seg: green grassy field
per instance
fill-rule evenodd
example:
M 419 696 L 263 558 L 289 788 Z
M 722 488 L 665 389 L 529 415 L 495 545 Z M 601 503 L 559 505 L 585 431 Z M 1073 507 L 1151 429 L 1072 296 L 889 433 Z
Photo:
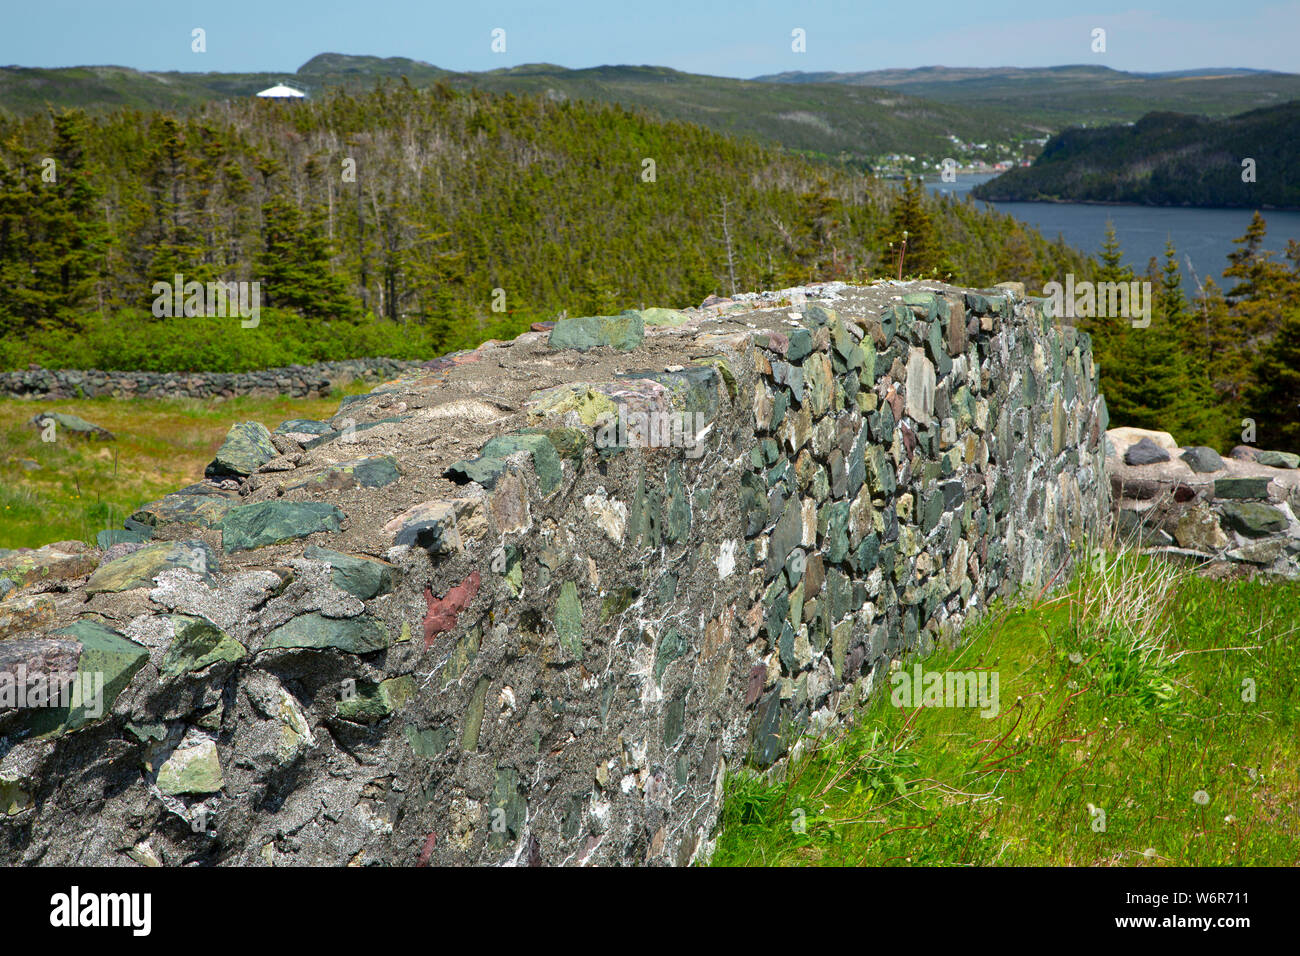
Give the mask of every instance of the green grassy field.
M 1300 582 L 1216 581 L 1180 572 L 1168 565 L 1124 555 L 1082 572 L 1059 596 L 997 611 L 972 629 L 960 650 L 940 649 L 921 663 L 925 672 L 990 670 L 999 674 L 997 716 L 985 719 L 977 707 L 894 707 L 888 682 L 848 729 L 809 745 L 775 782 L 745 770 L 730 778 L 713 865 L 1119 865 L 1300 865 L 1300 637 Z
M 97 531 L 116 527 L 142 504 L 203 478 L 203 471 L 234 422 L 256 419 L 271 429 L 289 418 L 324 418 L 335 414 L 341 396 L 369 390 L 370 386 L 360 381 L 328 398 L 310 399 L 237 397 L 219 401 L 191 399 L 89 399 L 47 402 L 0 399 L 0 548 L 37 547 L 54 541 L 76 539 L 93 543 Z M 41 432 L 28 424 L 36 414 L 55 411 L 72 413 L 114 432 L 114 442 L 88 441 L 65 435 L 50 443 L 41 441 Z

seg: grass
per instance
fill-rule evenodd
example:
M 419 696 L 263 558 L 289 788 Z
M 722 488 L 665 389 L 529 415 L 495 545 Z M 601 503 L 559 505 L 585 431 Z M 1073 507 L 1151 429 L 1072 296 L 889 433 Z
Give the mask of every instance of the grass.
M 968 632 L 961 649 L 940 649 L 921 663 L 925 671 L 996 671 L 1000 711 L 987 719 L 974 707 L 895 707 L 888 683 L 845 730 L 807 744 L 779 779 L 744 769 L 729 780 L 713 865 L 864 865 L 977 866 L 1002 865 L 1300 865 L 1300 636 L 1300 582 L 1211 581 L 1138 556 L 1124 553 L 1079 573 L 1062 595 L 998 610 Z
M 234 422 L 256 420 L 271 428 L 289 418 L 325 418 L 335 414 L 341 396 L 366 391 L 371 387 L 360 381 L 323 399 L 237 397 L 213 401 L 194 399 L 120 399 L 104 398 L 43 402 L 0 399 L 0 548 L 37 547 L 54 541 L 75 539 L 93 543 L 97 531 L 116 527 L 142 504 L 201 479 L 205 468 Z M 40 431 L 27 423 L 37 414 L 53 411 L 72 413 L 104 427 L 116 435 L 113 442 L 86 441 L 60 432 L 56 442 L 42 442 Z M 23 461 L 40 465 L 30 471 Z

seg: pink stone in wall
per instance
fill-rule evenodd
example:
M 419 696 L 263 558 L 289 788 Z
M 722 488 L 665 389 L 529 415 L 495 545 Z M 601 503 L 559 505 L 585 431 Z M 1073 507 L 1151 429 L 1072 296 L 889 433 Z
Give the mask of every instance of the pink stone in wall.
M 754 666 L 749 674 L 746 698 L 746 707 L 751 706 L 761 697 L 765 683 L 767 670 L 766 666 L 760 663 Z
M 473 600 L 480 586 L 480 574 L 476 569 L 459 584 L 449 589 L 442 598 L 435 598 L 430 588 L 424 589 L 428 609 L 424 622 L 424 636 L 426 647 L 431 646 L 434 637 L 455 627 L 458 615 Z
M 436 833 L 430 833 L 425 841 L 417 863 L 417 867 L 427 867 L 429 864 L 429 860 L 437 841 Z

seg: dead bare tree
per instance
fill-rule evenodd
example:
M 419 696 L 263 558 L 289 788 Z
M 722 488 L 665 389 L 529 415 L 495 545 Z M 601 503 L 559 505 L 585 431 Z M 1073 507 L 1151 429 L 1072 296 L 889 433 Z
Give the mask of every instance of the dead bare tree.
M 721 212 L 720 216 L 723 238 L 726 252 L 728 272 L 732 296 L 736 294 L 737 290 L 732 239 L 730 233 L 728 212 L 733 202 L 723 197 L 721 201 Z

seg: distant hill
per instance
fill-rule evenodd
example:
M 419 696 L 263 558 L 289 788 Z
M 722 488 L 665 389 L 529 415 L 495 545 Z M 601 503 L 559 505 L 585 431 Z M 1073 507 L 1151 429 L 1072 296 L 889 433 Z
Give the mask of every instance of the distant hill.
M 801 84 L 863 86 L 891 89 L 951 105 L 975 106 L 1012 115 L 1025 122 L 1046 124 L 1055 129 L 1068 125 L 1091 125 L 1133 121 L 1154 110 L 1224 116 L 1300 98 L 1300 75 L 1235 68 L 1189 70 L 1166 73 L 1130 73 L 1094 65 L 1079 64 L 1045 68 L 952 68 L 939 66 L 846 73 L 783 73 L 757 77 L 755 81 L 794 85 Z
M 988 200 L 1061 200 L 1147 204 L 1300 209 L 1300 101 L 1293 102 L 1219 119 L 1175 113 L 1150 113 L 1134 124 L 1090 129 L 1069 129 L 1053 137 L 1032 167 L 1014 169 L 972 190 L 975 197 Z M 1255 160 L 1255 183 L 1242 182 L 1242 160 L 1248 158 Z
M 112 66 L 43 69 L 0 67 L 0 114 L 27 115 L 53 107 L 78 107 L 97 112 L 123 107 L 185 109 L 210 101 L 246 98 L 280 81 L 315 95 L 333 87 L 361 93 L 381 82 L 399 82 L 403 76 L 414 87 L 428 87 L 441 82 L 455 88 L 621 104 L 651 110 L 665 119 L 690 121 L 723 133 L 749 135 L 799 152 L 867 164 L 884 154 L 912 154 L 937 160 L 952 153 L 950 135 L 965 141 L 1009 144 L 1043 135 L 1041 129 L 1001 112 L 935 103 L 903 92 L 837 84 L 777 84 L 691 74 L 654 66 L 606 66 L 574 70 L 549 64 L 531 64 L 480 73 L 452 72 L 417 60 L 325 53 L 312 58 L 294 73 L 153 73 Z
M 54 107 L 79 107 L 95 113 L 124 108 L 190 110 L 208 102 L 249 98 L 265 87 L 284 82 L 315 96 L 336 87 L 360 94 L 382 83 L 407 82 L 420 89 L 442 83 L 454 88 L 619 104 L 650 110 L 662 118 L 693 122 L 722 133 L 747 135 L 809 155 L 879 167 L 892 154 L 916 157 L 900 165 L 914 170 L 953 155 L 962 163 L 1031 157 L 1038 151 L 1031 141 L 1071 125 L 1098 125 L 1135 120 L 1153 109 L 1223 116 L 1300 97 L 1300 76 L 1229 68 L 1162 74 L 1126 73 L 1099 66 L 1077 65 L 1036 69 L 931 67 L 851 73 L 786 73 L 746 80 L 686 73 L 664 67 L 623 65 L 576 69 L 541 63 L 481 72 L 456 72 L 410 58 L 363 56 L 328 52 L 317 55 L 291 73 L 213 73 L 147 72 L 114 65 L 50 69 L 0 67 L 0 115 L 23 116 Z

